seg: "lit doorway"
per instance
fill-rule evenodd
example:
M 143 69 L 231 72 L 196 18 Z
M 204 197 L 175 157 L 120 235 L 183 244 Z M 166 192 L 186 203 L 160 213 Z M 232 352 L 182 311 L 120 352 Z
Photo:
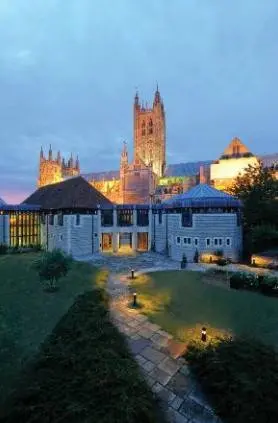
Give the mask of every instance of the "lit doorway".
M 137 235 L 137 250 L 140 251 L 147 251 L 148 249 L 148 232 L 138 232 Z
M 122 232 L 124 233 L 119 233 L 119 252 L 124 253 L 130 253 L 132 250 L 132 233 L 128 232 Z
M 112 251 L 112 234 L 110 233 L 103 233 L 102 236 L 102 251 Z

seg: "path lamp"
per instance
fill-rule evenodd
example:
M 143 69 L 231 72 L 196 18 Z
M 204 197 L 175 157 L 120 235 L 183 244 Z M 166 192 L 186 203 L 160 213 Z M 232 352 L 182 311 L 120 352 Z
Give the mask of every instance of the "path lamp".
M 206 327 L 202 327 L 201 335 L 201 339 L 204 343 L 205 341 L 206 343 L 207 339 Z
M 134 269 L 131 269 L 131 279 L 135 279 L 134 274 Z
M 137 305 L 137 294 L 135 291 L 133 294 L 133 307 L 136 307 Z

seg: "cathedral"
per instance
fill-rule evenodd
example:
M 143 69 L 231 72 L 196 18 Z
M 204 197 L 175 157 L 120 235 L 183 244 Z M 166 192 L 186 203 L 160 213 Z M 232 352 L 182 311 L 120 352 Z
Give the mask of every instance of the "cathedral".
M 133 156 L 130 162 L 126 143 L 123 144 L 118 171 L 114 171 L 90 173 L 80 173 L 80 166 L 78 156 L 75 161 L 72 156 L 67 162 L 61 156 L 59 151 L 55 159 L 50 145 L 48 157 L 45 157 L 42 148 L 40 155 L 38 187 L 60 182 L 66 179 L 80 175 L 114 204 L 141 204 L 160 203 L 176 195 L 181 194 L 200 183 L 207 184 L 224 191 L 232 184 L 236 176 L 244 171 L 247 166 L 256 164 L 261 159 L 266 167 L 277 167 L 278 159 L 277 154 L 258 157 L 251 153 L 239 138 L 235 137 L 217 160 L 203 161 L 166 165 L 166 119 L 164 105 L 161 95 L 157 86 L 151 108 L 140 102 L 138 92 L 135 96 L 133 107 Z

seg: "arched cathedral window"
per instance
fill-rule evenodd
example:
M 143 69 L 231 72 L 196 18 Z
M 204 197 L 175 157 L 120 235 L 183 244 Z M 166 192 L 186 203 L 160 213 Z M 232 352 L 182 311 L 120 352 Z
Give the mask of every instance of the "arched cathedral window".
M 148 133 L 151 134 L 153 133 L 153 124 L 152 119 L 150 119 L 148 125 Z
M 145 136 L 146 134 L 146 125 L 144 120 L 142 123 L 142 136 Z

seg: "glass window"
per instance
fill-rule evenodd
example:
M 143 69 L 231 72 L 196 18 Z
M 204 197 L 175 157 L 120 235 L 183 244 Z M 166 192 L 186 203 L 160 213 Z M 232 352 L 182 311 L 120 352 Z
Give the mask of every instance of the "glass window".
M 162 211 L 160 210 L 158 214 L 158 218 L 159 224 L 162 224 Z
M 75 225 L 78 226 L 80 225 L 80 214 L 76 214 L 75 219 Z
M 199 238 L 194 238 L 194 245 L 197 246 L 199 245 Z
M 231 246 L 231 238 L 226 238 L 226 246 Z
M 183 227 L 192 227 L 192 214 L 190 210 L 186 211 L 183 211 L 182 214 L 181 219 L 181 223 Z
M 58 224 L 59 226 L 63 226 L 63 215 L 64 214 L 60 213 L 58 215 L 57 221 L 58 219 Z
M 206 246 L 209 247 L 211 243 L 211 242 L 210 238 L 206 238 Z
M 182 239 L 178 236 L 177 238 L 176 236 L 176 243 L 179 244 L 180 244 L 181 240 Z

